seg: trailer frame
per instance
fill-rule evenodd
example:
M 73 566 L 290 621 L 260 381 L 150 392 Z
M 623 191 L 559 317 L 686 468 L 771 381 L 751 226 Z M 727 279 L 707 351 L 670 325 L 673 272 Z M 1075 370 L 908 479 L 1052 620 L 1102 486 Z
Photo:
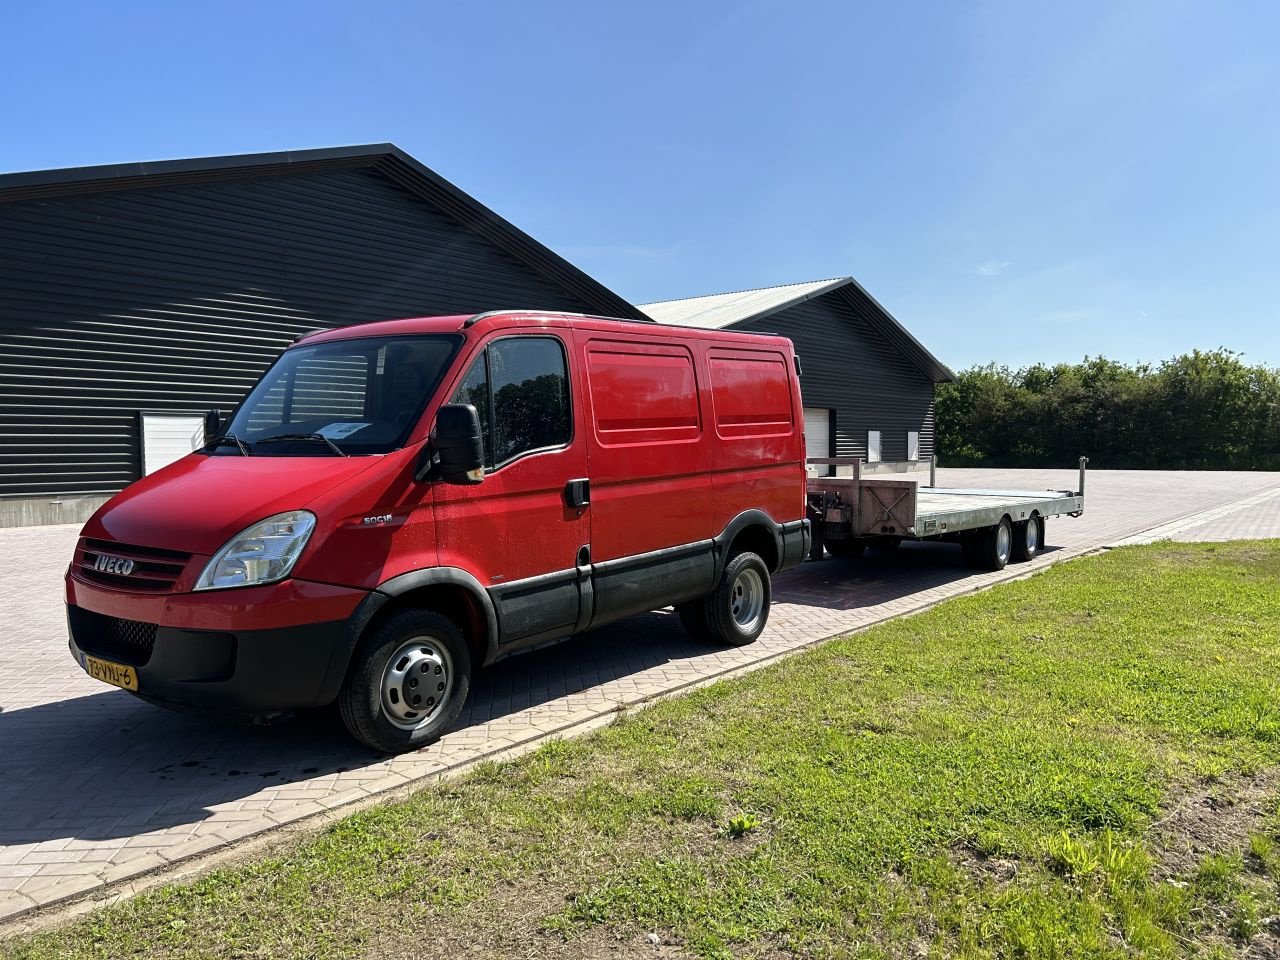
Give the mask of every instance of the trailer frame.
M 1080 457 L 1078 489 L 1041 491 L 946 488 L 936 487 L 936 459 L 868 464 L 858 457 L 809 458 L 809 466 L 834 469 L 838 475 L 809 477 L 807 483 L 808 514 L 814 531 L 810 559 L 822 559 L 825 550 L 835 555 L 858 555 L 865 546 L 895 547 L 904 540 L 936 540 L 964 543 L 967 557 L 988 558 L 978 566 L 1003 567 L 1008 560 L 1032 557 L 1043 545 L 1044 520 L 1062 515 L 1078 517 L 1084 513 L 1084 491 L 1088 457 Z M 900 476 L 928 468 L 930 482 L 926 485 Z M 1026 530 L 1032 521 L 1039 525 L 1035 531 Z M 1023 538 L 1019 547 L 1015 534 Z

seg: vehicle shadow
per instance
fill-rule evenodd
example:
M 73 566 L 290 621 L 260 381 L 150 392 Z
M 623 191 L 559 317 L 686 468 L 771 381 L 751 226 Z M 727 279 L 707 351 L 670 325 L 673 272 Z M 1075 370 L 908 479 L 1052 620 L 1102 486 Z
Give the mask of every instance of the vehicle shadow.
M 978 578 L 982 573 L 966 566 L 959 545 L 933 542 L 904 542 L 897 549 L 886 551 L 870 548 L 860 558 L 839 558 L 829 556 L 820 561 L 809 561 L 798 569 L 776 579 L 773 599 L 775 603 L 789 603 L 826 609 L 850 611 L 869 608 L 903 599 L 926 590 L 947 586 L 969 578 Z M 1040 556 L 1049 556 L 1059 551 L 1062 547 L 1046 546 Z
M 290 721 L 264 726 L 236 726 L 215 718 L 175 713 L 144 703 L 122 691 L 107 690 L 89 696 L 0 712 L 0 845 L 35 843 L 57 839 L 108 840 L 153 832 L 207 819 L 216 807 L 253 797 L 266 803 L 279 791 L 332 775 L 365 769 L 374 778 L 391 760 L 353 742 L 334 710 L 312 710 Z M 463 729 L 660 665 L 706 652 L 706 647 L 689 638 L 670 611 L 645 614 L 552 647 L 508 658 L 476 676 L 471 700 L 455 728 Z M 323 783 L 314 797 L 328 795 Z
M 317 800 L 340 791 L 335 775 L 383 777 L 392 761 L 354 743 L 333 711 L 312 711 L 290 722 L 258 727 L 237 727 L 215 719 L 174 713 L 142 703 L 123 691 L 105 690 L 101 693 L 0 712 L 0 846 L 65 839 L 112 841 L 199 822 L 251 797 L 254 808 L 233 813 L 248 819 L 280 796 L 307 790 Z M 707 654 L 709 648 L 684 632 L 679 619 L 669 609 L 640 615 L 553 646 L 505 659 L 475 678 L 472 699 L 456 726 L 460 731 L 667 664 Z M 905 543 L 898 551 L 852 560 L 829 559 L 803 565 L 776 578 L 775 601 L 842 611 L 866 608 L 972 576 L 954 546 Z M 49 636 L 48 644 L 64 644 L 62 636 Z

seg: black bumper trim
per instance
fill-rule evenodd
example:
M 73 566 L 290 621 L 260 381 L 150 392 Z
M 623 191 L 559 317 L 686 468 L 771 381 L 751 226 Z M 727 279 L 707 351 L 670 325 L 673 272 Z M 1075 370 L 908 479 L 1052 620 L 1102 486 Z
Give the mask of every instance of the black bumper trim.
M 782 556 L 777 572 L 799 565 L 810 551 L 812 540 L 812 532 L 810 520 L 806 518 L 787 522 L 781 525 Z
M 254 716 L 324 705 L 337 697 L 359 630 L 368 619 L 357 616 L 365 607 L 364 602 L 349 619 L 273 629 L 248 631 L 204 631 L 158 626 L 150 659 L 136 667 L 139 687 L 138 695 L 145 699 L 222 714 Z M 76 638 L 74 607 L 68 606 L 69 648 L 73 657 L 83 666 L 85 653 L 98 657 L 89 638 L 82 638 L 88 649 L 82 649 Z

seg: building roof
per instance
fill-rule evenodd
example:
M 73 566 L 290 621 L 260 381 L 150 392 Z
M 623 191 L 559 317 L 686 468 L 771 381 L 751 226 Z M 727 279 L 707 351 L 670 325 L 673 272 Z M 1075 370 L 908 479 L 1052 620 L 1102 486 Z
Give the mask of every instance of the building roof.
M 602 314 L 638 320 L 650 319 L 635 307 L 391 143 L 317 149 L 98 166 L 0 174 L 0 204 L 29 200 L 62 198 L 103 192 L 140 189 L 221 180 L 245 179 L 335 169 L 367 169 L 381 175 L 431 205 L 569 291 Z
M 951 382 L 955 375 L 922 345 L 881 305 L 850 276 L 682 299 L 641 304 L 640 309 L 657 322 L 708 329 L 721 329 L 759 321 L 799 303 L 828 295 L 840 298 L 851 306 L 934 383 Z

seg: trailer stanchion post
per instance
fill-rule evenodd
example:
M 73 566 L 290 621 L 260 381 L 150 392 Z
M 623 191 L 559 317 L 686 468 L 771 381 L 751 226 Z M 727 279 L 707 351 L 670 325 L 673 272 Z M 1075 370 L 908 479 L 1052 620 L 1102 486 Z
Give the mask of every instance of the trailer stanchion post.
M 936 454 L 931 454 L 930 458 L 929 477 L 929 485 L 931 488 L 936 487 L 936 476 L 937 458 Z
M 1085 485 L 1087 465 L 1089 457 L 1082 455 L 1079 459 L 1079 477 L 1077 494 L 1083 497 L 1085 490 Z

